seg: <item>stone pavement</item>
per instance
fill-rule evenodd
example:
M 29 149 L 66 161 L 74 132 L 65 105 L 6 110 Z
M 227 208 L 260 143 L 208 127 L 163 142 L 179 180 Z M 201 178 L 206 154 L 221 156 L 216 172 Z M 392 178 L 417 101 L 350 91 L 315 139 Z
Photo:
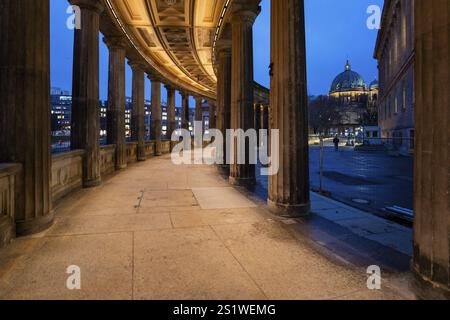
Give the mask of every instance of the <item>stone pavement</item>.
M 133 165 L 110 178 L 100 187 L 82 190 L 63 200 L 56 209 L 56 222 L 50 229 L 38 235 L 17 239 L 8 247 L 0 250 L 0 299 L 407 299 L 415 297 L 409 289 L 410 275 L 402 264 L 407 257 L 406 246 L 390 239 L 405 231 L 373 217 L 361 217 L 359 212 L 323 198 L 313 195 L 314 214 L 308 219 L 280 219 L 267 212 L 263 202 L 248 191 L 232 188 L 214 167 L 193 165 L 174 166 L 168 155 Z M 372 263 L 379 263 L 383 273 L 382 290 L 368 291 L 366 269 Z M 81 290 L 68 290 L 66 269 L 73 264 L 81 268 Z

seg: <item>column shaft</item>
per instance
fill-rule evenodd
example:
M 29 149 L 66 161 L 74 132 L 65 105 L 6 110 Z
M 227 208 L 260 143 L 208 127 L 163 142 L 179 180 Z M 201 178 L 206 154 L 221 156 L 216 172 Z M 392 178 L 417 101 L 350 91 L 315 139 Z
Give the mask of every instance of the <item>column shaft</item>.
M 81 29 L 75 29 L 74 40 L 72 98 L 71 133 L 71 150 L 84 149 L 85 153 L 83 160 L 83 186 L 86 187 L 98 186 L 101 182 L 99 134 L 100 135 L 99 97 L 99 28 L 100 14 L 103 9 L 102 5 L 97 0 L 89 3 L 85 1 L 75 0 L 71 3 L 79 6 L 81 11 Z
M 155 155 L 157 156 L 161 155 L 161 136 L 162 132 L 161 123 L 162 116 L 161 103 L 161 83 L 158 78 L 150 77 L 152 90 L 151 91 L 151 139 L 155 141 Z
M 289 215 L 296 216 L 308 214 L 310 206 L 309 189 L 308 119 L 307 104 L 305 31 L 304 6 L 304 0 L 279 0 L 271 2 L 271 62 L 273 67 L 272 71 L 270 99 L 271 120 L 270 129 L 280 129 L 280 150 L 279 159 L 280 167 L 278 173 L 269 177 L 269 197 L 268 202 L 272 210 L 282 215 Z
M 196 96 L 195 99 L 196 102 L 195 107 L 195 121 L 197 122 L 201 122 L 202 126 L 202 132 L 203 134 L 205 130 L 203 120 L 202 101 L 203 100 L 201 96 Z
M 108 144 L 114 144 L 116 148 L 115 156 L 117 171 L 127 167 L 126 141 L 125 132 L 125 49 L 125 44 L 122 38 L 111 37 L 104 39 L 109 49 L 109 69 L 108 88 L 107 133 L 107 138 Z
M 217 127 L 216 120 L 216 106 L 215 102 L 211 101 L 209 101 L 209 127 L 210 129 L 214 129 Z
M 449 149 L 450 133 L 450 127 L 448 123 L 450 115 L 450 2 L 446 0 L 416 0 L 415 5 L 415 55 L 415 118 L 416 128 L 414 208 L 415 213 L 414 226 L 414 246 L 413 269 L 419 280 L 422 289 L 432 288 L 434 290 L 423 290 L 424 298 L 450 298 L 450 184 L 449 180 L 450 164 L 450 153 Z
M 253 128 L 253 108 L 254 94 L 253 89 L 254 85 L 253 64 L 253 24 L 260 10 L 258 5 L 260 1 L 249 1 L 239 0 L 233 3 L 234 9 L 233 9 L 231 25 L 232 33 L 232 70 L 231 93 L 231 129 L 238 129 L 247 130 Z M 255 152 L 254 148 L 250 148 L 249 139 L 245 139 L 245 164 L 237 164 L 238 160 L 237 143 L 234 143 L 234 162 L 230 167 L 230 183 L 239 185 L 250 186 L 255 185 L 255 165 L 250 163 L 250 152 Z
M 182 116 L 181 114 L 182 122 L 182 128 L 188 130 L 189 130 L 189 120 L 190 122 L 189 115 L 189 95 L 186 93 L 182 93 Z
M 1 2 L 2 7 L 0 11 L 0 102 L 0 162 L 22 163 L 22 171 L 16 182 L 15 214 L 16 226 L 17 235 L 25 235 L 41 231 L 50 225 L 53 220 L 53 216 L 50 189 L 51 167 L 50 116 L 50 16 L 49 0 L 31 2 L 27 0 L 10 0 Z
M 146 131 L 145 122 L 145 81 L 144 66 L 139 63 L 130 63 L 133 72 L 132 89 L 132 99 L 131 126 L 132 140 L 138 143 L 137 148 L 137 155 L 138 161 L 142 161 L 146 160 L 145 147 L 145 129 Z
M 175 95 L 175 90 L 174 88 L 170 86 L 166 86 L 167 94 L 167 115 L 168 113 L 167 120 L 168 124 L 167 133 L 167 139 L 171 139 L 173 132 L 177 129 L 176 116 Z
M 229 164 L 227 153 L 227 138 L 226 131 L 231 128 L 231 58 L 231 47 L 223 47 L 219 49 L 218 56 L 218 60 L 217 99 L 217 127 L 222 133 L 224 137 L 223 163 L 224 165 Z

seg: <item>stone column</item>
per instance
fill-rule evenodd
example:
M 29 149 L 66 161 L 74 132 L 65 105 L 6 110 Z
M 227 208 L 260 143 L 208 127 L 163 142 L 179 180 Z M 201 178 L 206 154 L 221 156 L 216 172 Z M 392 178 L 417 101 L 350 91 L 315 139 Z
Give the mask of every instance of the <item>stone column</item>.
M 25 235 L 41 231 L 51 225 L 53 221 L 52 203 L 50 189 L 51 172 L 50 111 L 50 15 L 49 0 L 36 1 L 22 0 L 0 1 L 0 102 L 0 162 L 21 163 L 22 171 L 16 182 L 15 215 L 17 235 Z
M 168 123 L 167 132 L 167 139 L 171 139 L 173 133 L 177 128 L 176 116 L 175 95 L 175 88 L 169 85 L 166 85 L 167 95 L 167 125 Z
M 279 0 L 271 2 L 271 56 L 272 70 L 270 100 L 270 129 L 280 129 L 280 149 L 279 159 L 280 167 L 278 173 L 269 177 L 269 197 L 268 202 L 269 206 L 274 212 L 284 216 L 300 216 L 309 214 L 310 206 L 308 126 L 306 71 L 306 58 L 304 4 L 304 0 Z
M 231 128 L 231 41 L 225 44 L 222 40 L 219 47 L 218 45 L 218 55 L 217 92 L 217 127 L 222 133 L 224 138 L 223 163 L 222 168 L 228 168 L 227 161 L 227 141 L 226 130 Z
M 231 91 L 231 129 L 241 129 L 245 131 L 249 129 L 253 128 L 254 79 L 253 68 L 253 24 L 260 11 L 259 4 L 261 0 L 235 0 L 233 3 L 231 20 L 232 38 L 232 68 Z M 237 149 L 237 143 L 234 144 L 234 163 L 230 167 L 230 183 L 235 185 L 252 186 L 256 183 L 255 174 L 255 165 L 250 163 L 250 152 L 256 152 L 249 146 L 248 139 L 246 139 L 245 154 L 245 164 L 237 164 L 238 154 Z
M 120 170 L 127 167 L 126 141 L 125 132 L 125 67 L 126 41 L 121 37 L 105 37 L 104 40 L 109 50 L 109 70 L 108 87 L 107 134 L 107 144 L 114 144 L 116 148 L 115 156 L 116 164 L 116 170 Z
M 160 157 L 161 153 L 161 136 L 162 132 L 161 123 L 162 116 L 161 103 L 161 81 L 157 76 L 150 75 L 149 78 L 151 82 L 151 139 L 155 141 L 155 155 Z
M 99 97 L 99 18 L 104 6 L 98 1 L 74 0 L 70 2 L 81 9 L 81 29 L 75 29 L 74 40 L 72 98 L 71 133 L 71 150 L 84 149 L 85 153 L 83 160 L 83 187 L 91 187 L 99 185 L 101 182 L 99 134 L 100 130 Z
M 145 122 L 145 75 L 144 71 L 145 65 L 140 62 L 134 62 L 132 61 L 128 63 L 132 69 L 133 74 L 132 87 L 132 102 L 131 121 L 131 125 L 132 141 L 138 142 L 137 149 L 137 155 L 138 161 L 146 161 L 145 144 L 145 129 L 146 131 Z
M 216 124 L 216 105 L 214 101 L 209 101 L 209 129 L 215 129 L 217 125 Z
M 415 38 L 416 42 L 415 55 L 415 118 L 416 128 L 414 208 L 415 217 L 414 222 L 414 246 L 413 269 L 417 277 L 424 298 L 441 298 L 450 299 L 450 185 L 449 181 L 450 163 L 449 143 L 450 139 L 450 127 L 448 123 L 450 116 L 450 2 L 446 0 L 416 0 L 415 5 Z
M 195 96 L 195 103 L 196 101 L 195 110 L 195 121 L 198 122 L 202 122 L 202 132 L 204 132 L 203 116 L 202 107 L 202 102 L 203 98 L 200 96 Z
M 181 116 L 182 120 L 182 129 L 190 130 L 189 129 L 189 94 L 185 92 L 182 92 L 182 112 Z

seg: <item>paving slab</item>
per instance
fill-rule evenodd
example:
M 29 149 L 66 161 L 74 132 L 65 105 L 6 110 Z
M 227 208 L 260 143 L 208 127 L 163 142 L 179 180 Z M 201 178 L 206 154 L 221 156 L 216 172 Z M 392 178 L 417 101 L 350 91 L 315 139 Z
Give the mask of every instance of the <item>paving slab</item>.
M 257 205 L 251 201 L 246 197 L 240 193 L 234 188 L 230 187 L 222 187 L 216 188 L 210 187 L 212 188 L 193 188 L 192 190 L 195 196 L 202 209 L 212 209 L 235 208 L 248 208 L 257 207 Z

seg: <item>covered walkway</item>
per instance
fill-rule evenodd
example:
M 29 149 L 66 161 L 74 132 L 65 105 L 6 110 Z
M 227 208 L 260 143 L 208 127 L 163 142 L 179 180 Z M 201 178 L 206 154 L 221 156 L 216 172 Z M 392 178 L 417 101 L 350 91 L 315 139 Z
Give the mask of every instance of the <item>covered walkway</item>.
M 230 187 L 228 180 L 220 175 L 215 167 L 199 165 L 175 166 L 170 159 L 170 154 L 143 162 L 137 163 L 107 179 L 101 186 L 76 192 L 63 200 L 56 208 L 54 225 L 44 232 L 33 236 L 18 238 L 9 246 L 0 250 L 0 299 L 217 299 L 401 299 L 414 297 L 408 291 L 409 275 L 398 270 L 383 271 L 382 290 L 368 291 L 366 268 L 373 262 L 367 257 L 380 255 L 381 246 L 369 245 L 356 264 L 354 258 L 358 253 L 347 250 L 335 250 L 323 243 L 344 244 L 343 235 L 348 237 L 348 233 L 340 233 L 340 240 L 331 232 L 319 228 L 317 221 L 327 216 L 313 214 L 307 219 L 284 219 L 273 216 L 266 210 L 265 203 L 247 191 Z M 81 268 L 81 290 L 68 290 L 66 269 L 73 264 Z M 331 211 L 318 197 L 312 196 L 313 209 Z

